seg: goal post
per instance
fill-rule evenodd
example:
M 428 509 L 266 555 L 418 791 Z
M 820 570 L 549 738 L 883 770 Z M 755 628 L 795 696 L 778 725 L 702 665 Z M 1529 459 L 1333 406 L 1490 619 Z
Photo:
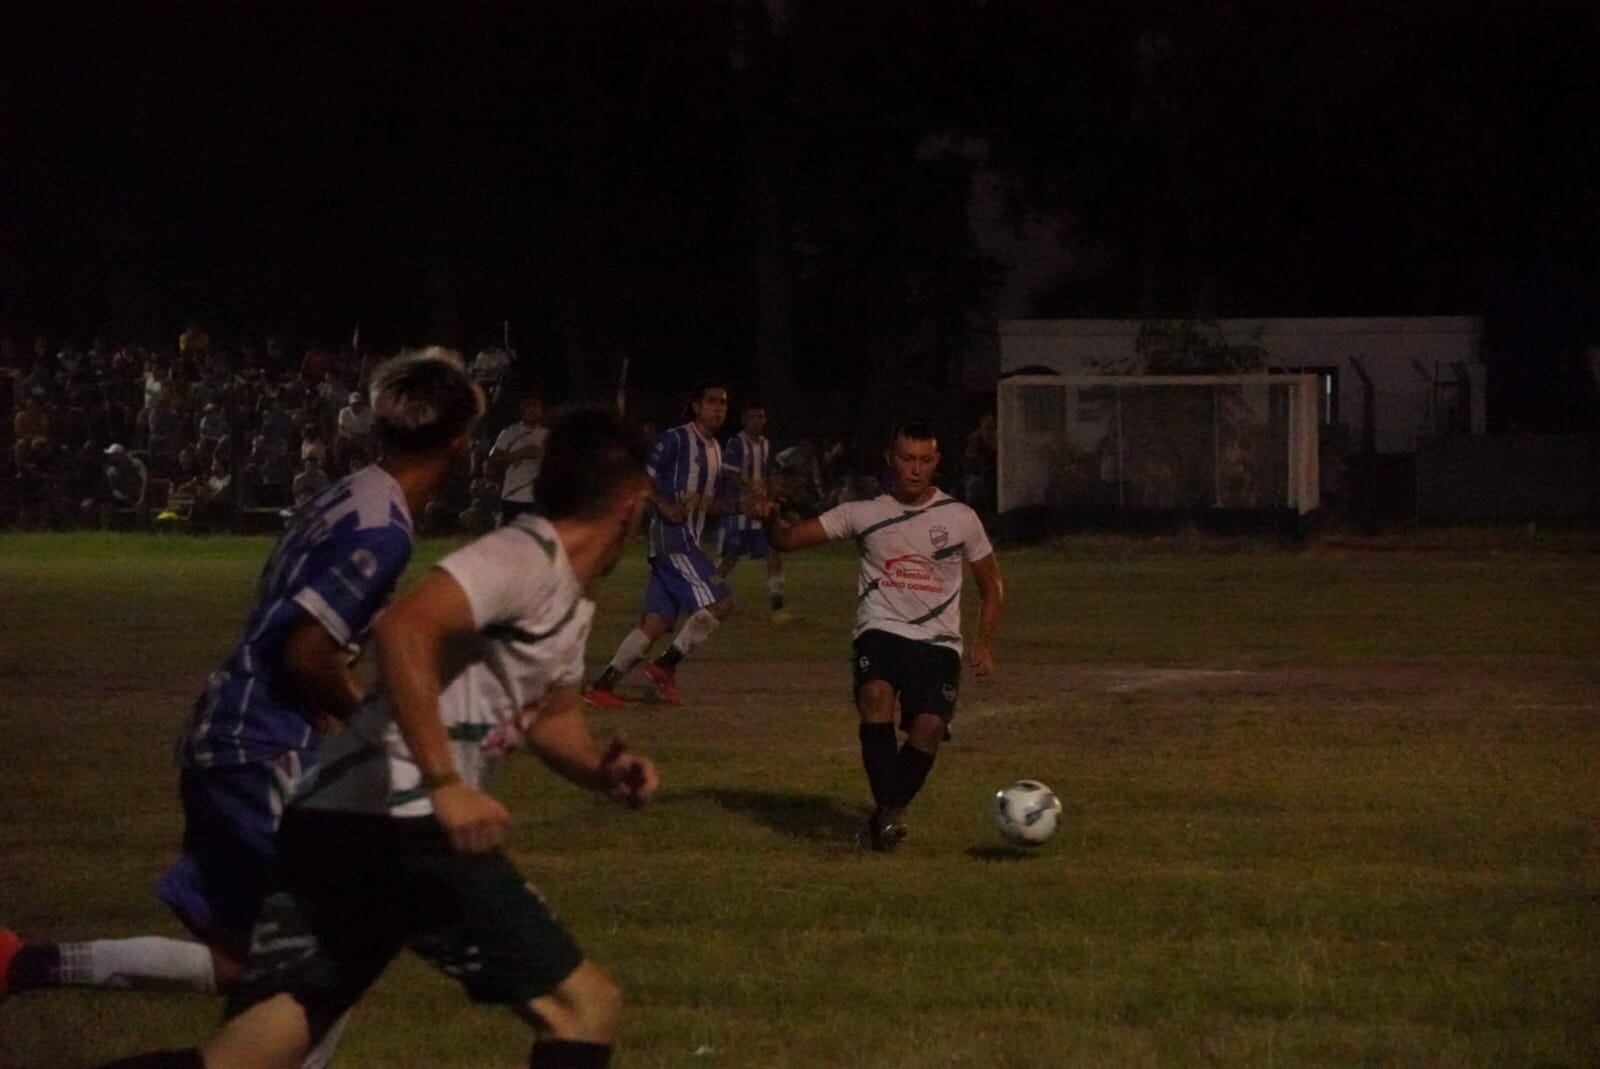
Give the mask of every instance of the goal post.
M 1012 376 L 999 381 L 997 393 L 998 470 L 997 505 L 1002 514 L 1021 509 L 1044 509 L 1057 516 L 1115 515 L 1119 513 L 1221 511 L 1312 513 L 1319 505 L 1317 376 L 1313 374 L 1239 374 L 1223 375 Z

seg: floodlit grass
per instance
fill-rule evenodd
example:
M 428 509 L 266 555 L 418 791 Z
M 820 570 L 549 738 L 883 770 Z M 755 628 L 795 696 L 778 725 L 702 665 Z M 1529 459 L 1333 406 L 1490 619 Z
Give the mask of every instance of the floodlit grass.
M 845 656 L 854 562 L 841 548 L 790 559 L 790 599 L 805 620 L 778 631 L 765 620 L 759 565 L 735 573 L 744 607 L 680 673 L 690 708 L 637 707 L 595 718 L 597 731 L 623 728 L 662 764 L 666 787 L 658 806 L 630 814 L 578 793 L 528 761 L 511 761 L 497 787 L 516 815 L 513 851 L 591 954 L 619 974 L 630 997 L 618 1066 L 792 1067 L 1063 1066 L 1593 1066 L 1600 1057 L 1594 998 L 1600 987 L 1600 561 L 1583 538 L 1510 534 L 1316 543 L 1298 550 L 1224 541 L 1083 539 L 1003 555 L 1011 603 L 996 681 L 965 683 L 955 734 L 913 811 L 913 838 L 892 857 L 852 849 L 862 796 Z M 179 932 L 149 892 L 178 838 L 169 744 L 205 673 L 227 647 L 269 541 L 172 537 L 7 535 L 0 550 L 0 922 L 47 937 Z M 44 992 L 0 1005 L 0 1061 L 9 1069 L 76 1065 L 200 1037 L 217 1017 L 214 999 L 179 993 Z M 470 1005 L 416 962 L 402 962 L 358 1009 L 338 1058 L 343 1066 L 512 1066 L 526 1055 L 526 1031 L 506 1014 Z M 1062 833 L 1037 853 L 1005 849 L 983 821 L 992 790 L 1021 774 L 1051 782 L 1068 804 Z M 633 558 L 602 587 L 591 664 L 606 658 L 637 612 L 643 563 Z

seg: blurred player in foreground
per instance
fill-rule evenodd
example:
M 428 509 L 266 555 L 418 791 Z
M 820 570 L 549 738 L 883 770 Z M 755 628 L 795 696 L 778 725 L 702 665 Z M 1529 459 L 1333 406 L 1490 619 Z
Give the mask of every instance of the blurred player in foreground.
M 322 764 L 300 786 L 284 817 L 281 839 L 283 891 L 270 897 L 258 924 L 245 977 L 229 999 L 229 1022 L 201 1049 L 142 1055 L 116 1064 L 124 1069 L 275 1069 L 296 1064 L 406 947 L 457 981 L 474 1001 L 505 1005 L 532 1024 L 536 1036 L 528 1063 L 535 1069 L 606 1066 L 621 1007 L 621 989 L 601 967 L 588 960 L 502 851 L 510 813 L 482 789 L 500 755 L 525 746 L 570 781 L 638 806 L 652 798 L 658 782 L 654 766 L 617 737 L 602 751 L 590 736 L 580 701 L 584 650 L 594 611 L 586 587 L 613 568 L 640 523 L 649 489 L 643 440 L 614 413 L 582 409 L 559 420 L 549 436 L 538 491 L 544 516 L 525 515 L 448 556 L 378 618 L 373 629 L 380 685 L 342 732 L 328 741 Z
M 284 800 L 316 762 L 321 730 L 353 715 L 361 695 L 349 671 L 349 659 L 378 609 L 389 599 L 413 552 L 413 522 L 465 454 L 484 402 L 454 353 L 431 349 L 401 356 L 375 369 L 371 386 L 380 459 L 327 488 L 296 513 L 261 573 L 256 600 L 226 662 L 210 676 L 179 741 L 180 794 L 184 815 L 182 852 L 157 886 L 158 895 L 201 943 L 154 937 L 66 943 L 22 942 L 0 928 L 0 993 L 55 986 L 125 987 L 166 984 L 206 991 L 226 990 L 235 980 L 276 864 L 278 827 Z
M 817 517 L 791 524 L 770 501 L 762 508 L 772 546 L 787 553 L 832 540 L 854 538 L 860 547 L 857 610 L 852 649 L 860 750 L 875 805 L 862 839 L 876 851 L 891 851 L 907 836 L 906 811 L 926 780 L 955 711 L 961 666 L 960 601 L 964 561 L 971 568 L 981 599 L 977 633 L 965 659 L 977 677 L 993 671 L 992 643 L 1002 614 L 1003 587 L 998 564 L 980 520 L 971 508 L 939 490 L 934 481 L 940 459 L 936 434 L 926 422 L 905 422 L 895 429 L 886 455 L 893 478 L 888 492 L 871 499 L 840 504 Z M 907 740 L 897 750 L 896 709 Z

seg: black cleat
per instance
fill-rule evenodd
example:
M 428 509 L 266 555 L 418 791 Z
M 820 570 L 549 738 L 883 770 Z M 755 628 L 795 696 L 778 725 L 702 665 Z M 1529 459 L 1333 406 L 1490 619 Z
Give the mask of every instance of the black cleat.
M 908 827 L 902 820 L 897 820 L 876 810 L 868 819 L 865 827 L 858 837 L 858 843 L 875 851 L 885 853 L 892 852 L 908 835 Z

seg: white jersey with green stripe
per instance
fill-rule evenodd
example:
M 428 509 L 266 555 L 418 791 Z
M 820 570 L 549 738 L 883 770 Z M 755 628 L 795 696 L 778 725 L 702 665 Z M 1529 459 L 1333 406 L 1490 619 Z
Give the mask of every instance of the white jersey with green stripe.
M 832 539 L 855 538 L 860 548 L 855 636 L 867 630 L 879 630 L 918 641 L 938 644 L 961 651 L 960 596 L 963 583 L 963 562 L 980 560 L 994 552 L 980 520 L 971 508 L 938 490 L 922 505 L 909 506 L 888 495 L 839 505 L 818 517 L 825 532 Z
M 457 769 L 466 783 L 483 788 L 500 757 L 522 744 L 522 733 L 550 689 L 582 682 L 584 651 L 594 611 L 550 523 L 541 517 L 525 515 L 444 558 L 438 566 L 455 578 L 469 601 L 477 631 L 470 640 L 450 646 L 441 676 L 440 716 L 449 735 Z M 421 787 L 419 771 L 395 723 L 389 699 L 380 686 L 346 728 L 323 743 L 320 765 L 301 785 L 291 805 L 418 818 L 432 813 L 428 792 Z

